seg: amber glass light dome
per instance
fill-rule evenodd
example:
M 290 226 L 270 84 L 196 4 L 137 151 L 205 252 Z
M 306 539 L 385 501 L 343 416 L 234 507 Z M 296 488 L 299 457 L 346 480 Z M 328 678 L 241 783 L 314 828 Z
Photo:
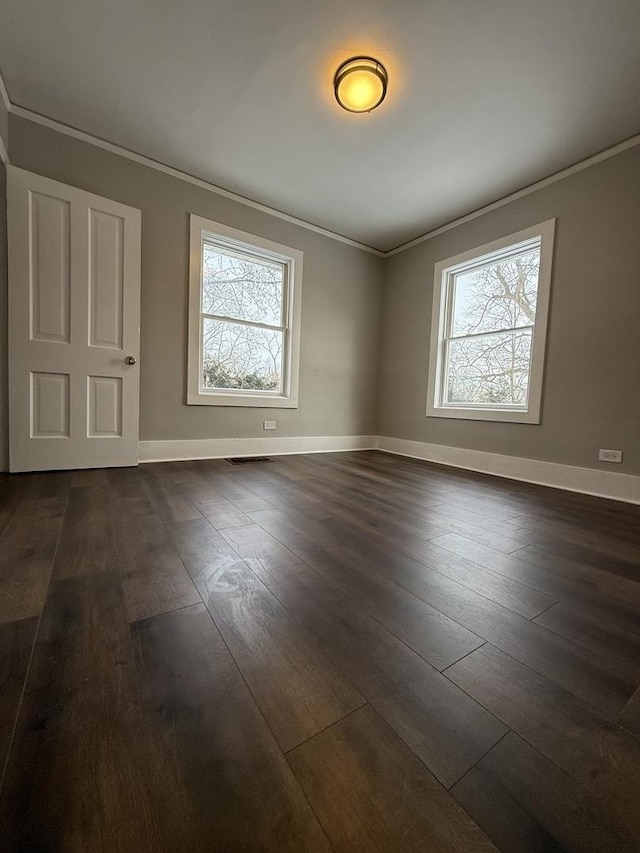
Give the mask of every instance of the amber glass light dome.
M 387 89 L 388 75 L 383 65 L 375 59 L 370 57 L 354 57 L 343 63 L 338 69 L 334 78 L 334 89 L 337 102 L 347 111 L 358 113 L 369 112 L 377 107 L 384 99 Z

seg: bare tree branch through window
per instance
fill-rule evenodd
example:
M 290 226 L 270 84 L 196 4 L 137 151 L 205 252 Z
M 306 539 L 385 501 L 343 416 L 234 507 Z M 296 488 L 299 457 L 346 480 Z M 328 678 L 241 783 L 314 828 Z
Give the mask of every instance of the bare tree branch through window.
M 202 384 L 205 389 L 221 388 L 250 390 L 283 391 L 283 367 L 285 276 L 284 264 L 254 259 L 205 243 L 203 253 L 202 296 L 202 350 Z
M 514 256 L 453 275 L 449 331 L 446 340 L 445 367 L 445 399 L 448 404 L 501 404 L 526 405 L 540 263 L 540 248 Z

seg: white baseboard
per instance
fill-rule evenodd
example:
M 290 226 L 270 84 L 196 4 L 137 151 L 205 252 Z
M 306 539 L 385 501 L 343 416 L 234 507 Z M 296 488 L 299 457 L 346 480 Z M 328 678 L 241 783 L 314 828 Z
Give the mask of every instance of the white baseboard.
M 388 453 L 405 456 L 487 474 L 636 504 L 640 504 L 640 476 L 619 473 L 448 446 L 381 436 L 352 436 L 272 437 L 142 441 L 139 445 L 139 459 L 141 463 L 264 455 L 284 455 L 378 449 Z
M 410 457 L 502 477 L 636 504 L 640 504 L 640 476 L 631 475 L 512 456 L 382 436 L 378 436 L 377 448 L 388 453 Z
M 140 441 L 139 445 L 139 462 L 160 462 L 265 455 L 283 455 L 375 449 L 377 436 L 319 436 L 311 437 L 301 436 L 296 437 L 223 438 L 215 439 Z

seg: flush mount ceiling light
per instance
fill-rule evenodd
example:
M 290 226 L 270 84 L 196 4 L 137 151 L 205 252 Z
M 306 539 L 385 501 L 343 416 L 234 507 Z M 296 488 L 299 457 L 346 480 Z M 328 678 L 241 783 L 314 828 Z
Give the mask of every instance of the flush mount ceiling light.
M 339 66 L 334 78 L 334 89 L 336 98 L 341 107 L 350 112 L 359 113 L 369 112 L 376 108 L 384 100 L 387 89 L 388 77 L 387 72 L 383 65 L 374 58 L 363 56 L 351 58 Z

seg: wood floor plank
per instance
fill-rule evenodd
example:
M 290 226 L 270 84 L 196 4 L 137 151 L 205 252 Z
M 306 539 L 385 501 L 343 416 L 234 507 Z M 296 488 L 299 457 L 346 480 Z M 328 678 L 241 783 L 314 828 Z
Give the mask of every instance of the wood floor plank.
M 243 485 L 233 477 L 234 469 L 230 464 L 225 463 L 224 471 L 213 463 L 206 463 L 202 470 L 202 475 L 213 488 L 227 500 L 244 513 L 270 508 L 271 504 L 255 492 Z
M 331 482 L 349 490 L 367 492 L 377 499 L 382 499 L 388 495 L 403 508 L 434 508 L 438 505 L 468 501 L 474 485 L 466 481 L 463 491 L 454 483 L 446 482 L 451 471 L 443 467 L 430 466 L 429 470 L 416 471 L 415 467 L 405 466 L 399 458 L 386 457 L 384 465 L 372 460 L 374 454 L 360 454 L 360 459 L 355 459 L 355 455 L 340 454 L 339 458 L 317 455 L 315 459 L 308 458 L 308 464 L 315 466 L 318 479 Z M 508 504 L 498 501 L 499 510 L 503 510 Z M 487 505 L 486 496 L 483 492 L 483 508 Z M 473 506 L 477 507 L 480 501 L 474 497 Z M 491 506 L 495 507 L 495 499 L 492 494 Z M 327 478 L 327 470 L 332 475 Z
M 640 598 L 640 577 L 638 563 L 612 558 L 599 559 L 593 555 L 593 562 L 588 559 L 572 557 L 550 552 L 532 545 L 528 545 L 514 552 L 513 556 L 540 567 L 574 577 L 587 577 L 593 580 L 601 591 L 611 595 L 616 595 L 625 599 L 632 598 L 636 603 Z
M 165 471 L 166 465 L 146 465 L 141 473 L 141 479 L 143 487 L 154 509 L 161 520 L 170 523 L 202 517 L 200 512 L 182 492 L 165 482 Z
M 19 475 L 10 476 L 6 475 L 0 483 L 0 542 L 3 533 L 13 514 L 21 502 L 27 498 L 27 488 L 25 480 Z
M 51 572 L 67 498 L 43 498 L 22 501 L 10 518 L 0 542 L 0 624 L 24 619 L 41 613 Z
M 387 514 L 393 516 L 407 514 L 414 519 L 426 524 L 433 507 L 438 505 L 442 498 L 422 491 L 401 488 L 390 480 L 385 485 L 384 489 L 373 490 L 368 482 L 357 478 L 349 479 L 343 484 L 339 486 L 323 477 L 316 477 L 298 484 L 298 491 L 314 494 L 330 503 L 336 494 L 348 505 L 357 500 L 374 515 Z
M 603 721 L 567 692 L 487 644 L 446 671 L 448 677 L 487 708 L 524 739 L 606 803 L 609 809 L 618 815 L 621 824 L 636 835 L 640 848 L 640 816 L 637 806 L 637 793 L 640 788 L 640 741 L 616 724 Z
M 349 544 L 349 537 L 345 536 L 343 554 L 345 558 L 365 561 L 373 571 L 380 573 L 411 592 L 459 624 L 535 669 L 566 686 L 610 719 L 615 718 L 635 688 L 633 677 L 608 655 L 597 653 L 538 626 L 439 573 L 430 571 L 425 565 L 374 542 L 368 543 L 361 536 L 357 540 L 357 552 Z M 254 514 L 255 518 L 270 518 L 269 514 Z
M 631 853 L 638 850 L 635 840 L 611 821 L 606 808 L 594 797 L 548 760 L 511 732 L 479 762 L 452 790 L 453 794 L 500 850 L 510 853 L 569 853 Z
M 551 606 L 557 599 L 504 575 L 488 569 L 438 546 L 438 538 L 428 541 L 403 533 L 389 535 L 391 526 L 385 525 L 382 529 L 375 532 L 376 538 L 381 532 L 385 542 L 428 567 L 477 592 L 487 598 L 529 619 L 533 618 Z M 328 527 L 341 530 L 346 544 L 357 548 L 361 542 L 366 546 L 371 546 L 371 539 L 364 540 L 359 532 L 353 530 L 353 526 L 341 519 L 333 519 L 327 522 Z
M 415 535 L 427 539 L 447 533 L 447 527 L 440 526 L 413 504 L 410 508 L 397 506 L 393 508 L 378 500 L 374 499 L 362 488 L 335 489 L 331 482 L 304 481 L 304 489 L 318 496 L 325 517 L 332 517 L 338 509 L 342 516 L 348 515 L 350 521 L 366 530 L 377 527 L 382 523 L 391 522 L 405 534 Z M 278 508 L 288 511 L 288 506 L 279 504 Z M 318 518 L 319 513 L 312 517 Z M 302 487 L 298 487 L 299 494 Z
M 72 472 L 68 471 L 52 471 L 43 473 L 24 474 L 14 475 L 22 480 L 24 478 L 27 483 L 27 487 L 23 495 L 23 500 L 30 500 L 64 498 L 68 497 L 71 486 L 72 478 Z M 13 479 L 13 474 L 9 479 Z
M 640 687 L 638 689 L 623 710 L 619 720 L 620 724 L 629 731 L 640 737 Z
M 638 561 L 638 545 L 621 542 L 614 537 L 598 531 L 587 531 L 565 522 L 558 521 L 554 523 L 537 520 L 535 522 L 519 516 L 504 524 L 512 532 L 508 534 L 523 540 L 523 545 L 528 544 L 565 557 L 575 553 L 574 549 L 577 544 L 582 549 L 588 549 L 598 555 L 598 559 L 612 556 L 625 560 Z
M 318 454 L 314 459 L 308 458 L 308 464 L 314 466 L 321 478 L 335 484 L 380 495 L 388 489 L 397 489 L 400 484 L 403 492 L 407 493 L 415 506 L 420 506 L 424 497 L 430 506 L 437 497 L 439 502 L 452 495 L 452 490 L 440 480 L 408 475 L 395 466 L 393 472 L 388 468 L 373 465 L 361 459 L 356 459 L 354 455 Z
M 172 535 L 178 551 L 191 575 L 282 749 L 287 751 L 338 720 L 364 703 L 364 699 L 325 656 L 316 637 L 303 629 L 233 550 L 206 521 L 192 521 L 173 526 Z
M 452 503 L 441 503 L 427 511 L 431 519 L 437 524 L 443 527 L 451 526 L 457 528 L 458 532 L 469 531 L 474 532 L 478 529 L 494 532 L 499 535 L 507 535 L 505 528 L 505 518 L 494 518 L 492 508 L 487 508 L 485 513 Z
M 171 478 L 177 489 L 198 509 L 202 504 L 219 505 L 229 508 L 237 507 L 212 486 L 204 471 L 199 472 L 190 468 L 174 473 Z
M 635 688 L 633 680 L 622 675 L 616 662 L 607 655 L 593 651 L 553 633 L 482 596 L 437 572 L 431 572 L 422 564 L 404 555 L 379 547 L 376 542 L 367 549 L 363 542 L 360 546 L 361 557 L 368 559 L 372 570 L 379 572 L 415 594 L 436 609 L 525 664 L 562 685 L 609 719 L 615 719 Z
M 125 502 L 136 500 L 143 501 L 150 508 L 150 504 L 146 495 L 142 490 L 139 468 L 135 467 L 125 467 L 121 468 L 111 468 L 106 471 L 109 501 L 115 502 L 119 507 Z
M 63 850 L 69 853 L 120 851 L 152 851 L 164 849 L 151 824 L 149 785 L 155 774 L 150 752 L 140 749 L 140 730 L 134 725 L 136 706 L 131 680 L 131 652 L 118 578 L 112 573 L 53 581 L 42 619 L 7 771 L 0 808 L 0 849 L 13 853 L 29 850 Z
M 607 539 L 612 536 L 622 544 L 640 544 L 640 511 L 637 505 L 620 503 L 612 500 L 605 500 L 577 494 L 570 498 L 568 492 L 560 492 L 551 500 L 530 500 L 529 505 L 521 516 L 512 519 L 506 524 L 519 523 L 523 518 L 528 526 L 532 523 L 557 530 L 566 530 L 569 525 L 574 531 L 584 533 L 586 542 L 589 536 L 594 535 Z
M 501 498 L 494 494 L 488 496 L 483 489 L 481 494 L 476 494 L 474 489 L 467 483 L 464 487 L 455 489 L 455 500 L 443 500 L 438 508 L 445 511 L 447 508 L 451 510 L 469 512 L 486 517 L 493 521 L 509 521 L 518 514 L 518 503 L 511 497 Z M 474 521 L 472 526 L 482 528 L 482 523 L 476 525 Z
M 80 488 L 72 488 L 67 502 L 52 574 L 55 579 L 99 573 L 104 571 L 117 570 L 118 558 L 109 500 L 105 488 L 87 485 Z
M 605 595 L 614 596 L 640 607 L 640 583 L 617 577 L 601 570 L 537 551 L 529 546 L 511 555 L 503 555 L 485 546 L 462 537 L 451 534 L 438 540 L 439 546 L 500 572 L 520 580 L 528 579 L 529 584 L 551 595 L 558 594 L 569 597 L 573 591 L 579 594 L 581 586 Z
M 259 526 L 229 529 L 223 533 L 265 583 L 296 618 L 321 639 L 325 652 L 444 785 L 451 785 L 506 732 L 506 728 L 474 701 L 447 679 L 362 610 L 353 598 L 319 575 L 263 530 Z
M 350 593 L 361 607 L 437 669 L 441 670 L 481 645 L 484 641 L 406 590 L 371 571 L 367 560 L 361 561 L 356 553 L 346 553 L 340 539 L 332 536 L 326 527 L 307 520 L 303 530 L 285 514 L 276 510 L 251 514 L 253 519 L 322 575 Z
M 10 742 L 19 707 L 37 627 L 39 621 L 36 616 L 18 621 L 0 624 L 0 779 L 6 761 Z
M 84 470 L 77 470 L 72 472 L 71 483 L 71 488 L 84 487 L 105 487 L 107 484 L 107 476 L 106 469 L 88 469 Z
M 251 523 L 251 519 L 243 512 L 227 501 L 225 506 L 218 503 L 202 503 L 198 504 L 198 508 L 201 513 L 214 528 L 219 530 L 229 527 L 236 527 Z
M 271 466 L 276 473 L 285 478 L 292 481 L 306 480 L 313 476 L 305 465 L 304 458 L 293 456 L 276 456 L 271 458 Z
M 324 827 L 336 853 L 417 853 L 443 853 L 449 851 L 476 853 L 495 851 L 494 847 L 453 798 L 434 778 L 403 742 L 370 706 L 366 706 L 292 751 L 287 757 L 310 802 Z
M 295 483 L 287 480 L 276 473 L 266 463 L 258 470 L 252 466 L 249 470 L 243 468 L 234 473 L 234 478 L 250 487 L 252 491 L 267 501 L 271 508 L 283 510 L 302 520 L 330 517 L 331 509 L 326 507 L 324 502 L 311 493 L 308 488 L 297 487 Z
M 457 524 L 453 518 L 451 522 L 439 522 L 451 532 L 456 533 L 502 553 L 508 554 L 516 552 L 530 543 L 526 541 L 526 537 L 520 536 L 513 532 L 503 524 L 502 527 L 507 529 L 493 528 L 489 530 L 463 522 Z M 429 540 L 437 544 L 438 536 Z
M 183 823 L 176 828 L 175 849 L 165 843 L 162 849 L 218 853 L 262 851 L 266 853 L 330 853 L 330 847 L 297 783 L 203 605 L 199 605 L 142 621 L 135 626 L 139 656 L 139 676 L 142 688 L 143 713 L 156 722 L 156 741 L 171 751 L 185 813 Z
M 126 612 L 131 622 L 178 608 L 199 603 L 201 599 L 185 567 L 177 554 L 165 525 L 144 501 L 140 504 L 138 498 L 134 498 L 120 508 L 120 513 L 114 520 L 116 541 L 121 571 Z
M 599 620 L 577 602 L 562 601 L 551 607 L 535 619 L 536 622 L 557 633 L 577 642 L 601 654 L 608 655 L 614 667 L 625 677 L 640 684 L 640 635 L 606 621 Z
M 165 466 L 162 476 L 165 483 L 171 482 L 184 501 L 188 501 L 217 527 L 231 526 L 242 523 L 249 523 L 249 520 L 240 508 L 213 485 L 220 477 L 198 463 L 186 462 L 176 466 Z M 251 492 L 242 488 L 239 494 L 232 489 L 232 495 L 252 510 L 270 506 L 255 494 L 251 499 Z
M 529 542 L 524 546 L 523 557 L 527 558 L 528 548 L 537 553 L 542 552 L 549 553 L 556 557 L 563 557 L 578 563 L 588 565 L 619 576 L 625 578 L 638 581 L 640 577 L 640 549 L 625 548 L 622 555 L 623 547 L 618 546 L 617 553 L 613 553 L 616 549 L 601 551 L 599 547 L 583 543 L 564 542 L 560 544 L 546 542 L 537 544 Z
M 545 567 L 519 558 L 516 553 L 505 555 L 470 540 L 452 535 L 438 543 L 458 556 L 469 559 L 495 572 L 527 584 L 544 593 L 559 600 L 566 599 L 575 600 L 599 618 L 625 628 L 636 633 L 640 631 L 638 590 L 640 585 L 624 579 L 615 579 L 600 570 L 576 564 L 567 564 L 566 560 L 559 559 L 555 565 L 549 562 Z
M 0 842 L 4 851 L 63 850 L 73 853 L 97 853 L 188 850 L 200 853 L 255 850 L 329 853 L 329 847 L 298 786 L 209 617 L 201 604 L 136 624 L 137 669 L 133 668 L 132 650 L 117 575 L 108 573 L 53 582 L 7 776 L 8 793 L 0 810 Z
M 360 463 L 354 456 L 340 455 L 340 459 L 334 458 L 334 454 L 317 454 L 314 458 L 306 457 L 305 463 L 312 475 L 307 482 L 299 484 L 299 487 L 316 494 L 316 490 L 329 488 L 341 495 L 363 495 L 374 502 L 379 508 L 381 505 L 394 506 L 397 492 L 401 504 L 409 504 L 414 508 L 421 508 L 443 500 L 441 491 L 433 492 L 422 484 L 418 488 L 411 482 L 403 482 L 401 490 L 396 473 L 388 470 L 382 471 Z

